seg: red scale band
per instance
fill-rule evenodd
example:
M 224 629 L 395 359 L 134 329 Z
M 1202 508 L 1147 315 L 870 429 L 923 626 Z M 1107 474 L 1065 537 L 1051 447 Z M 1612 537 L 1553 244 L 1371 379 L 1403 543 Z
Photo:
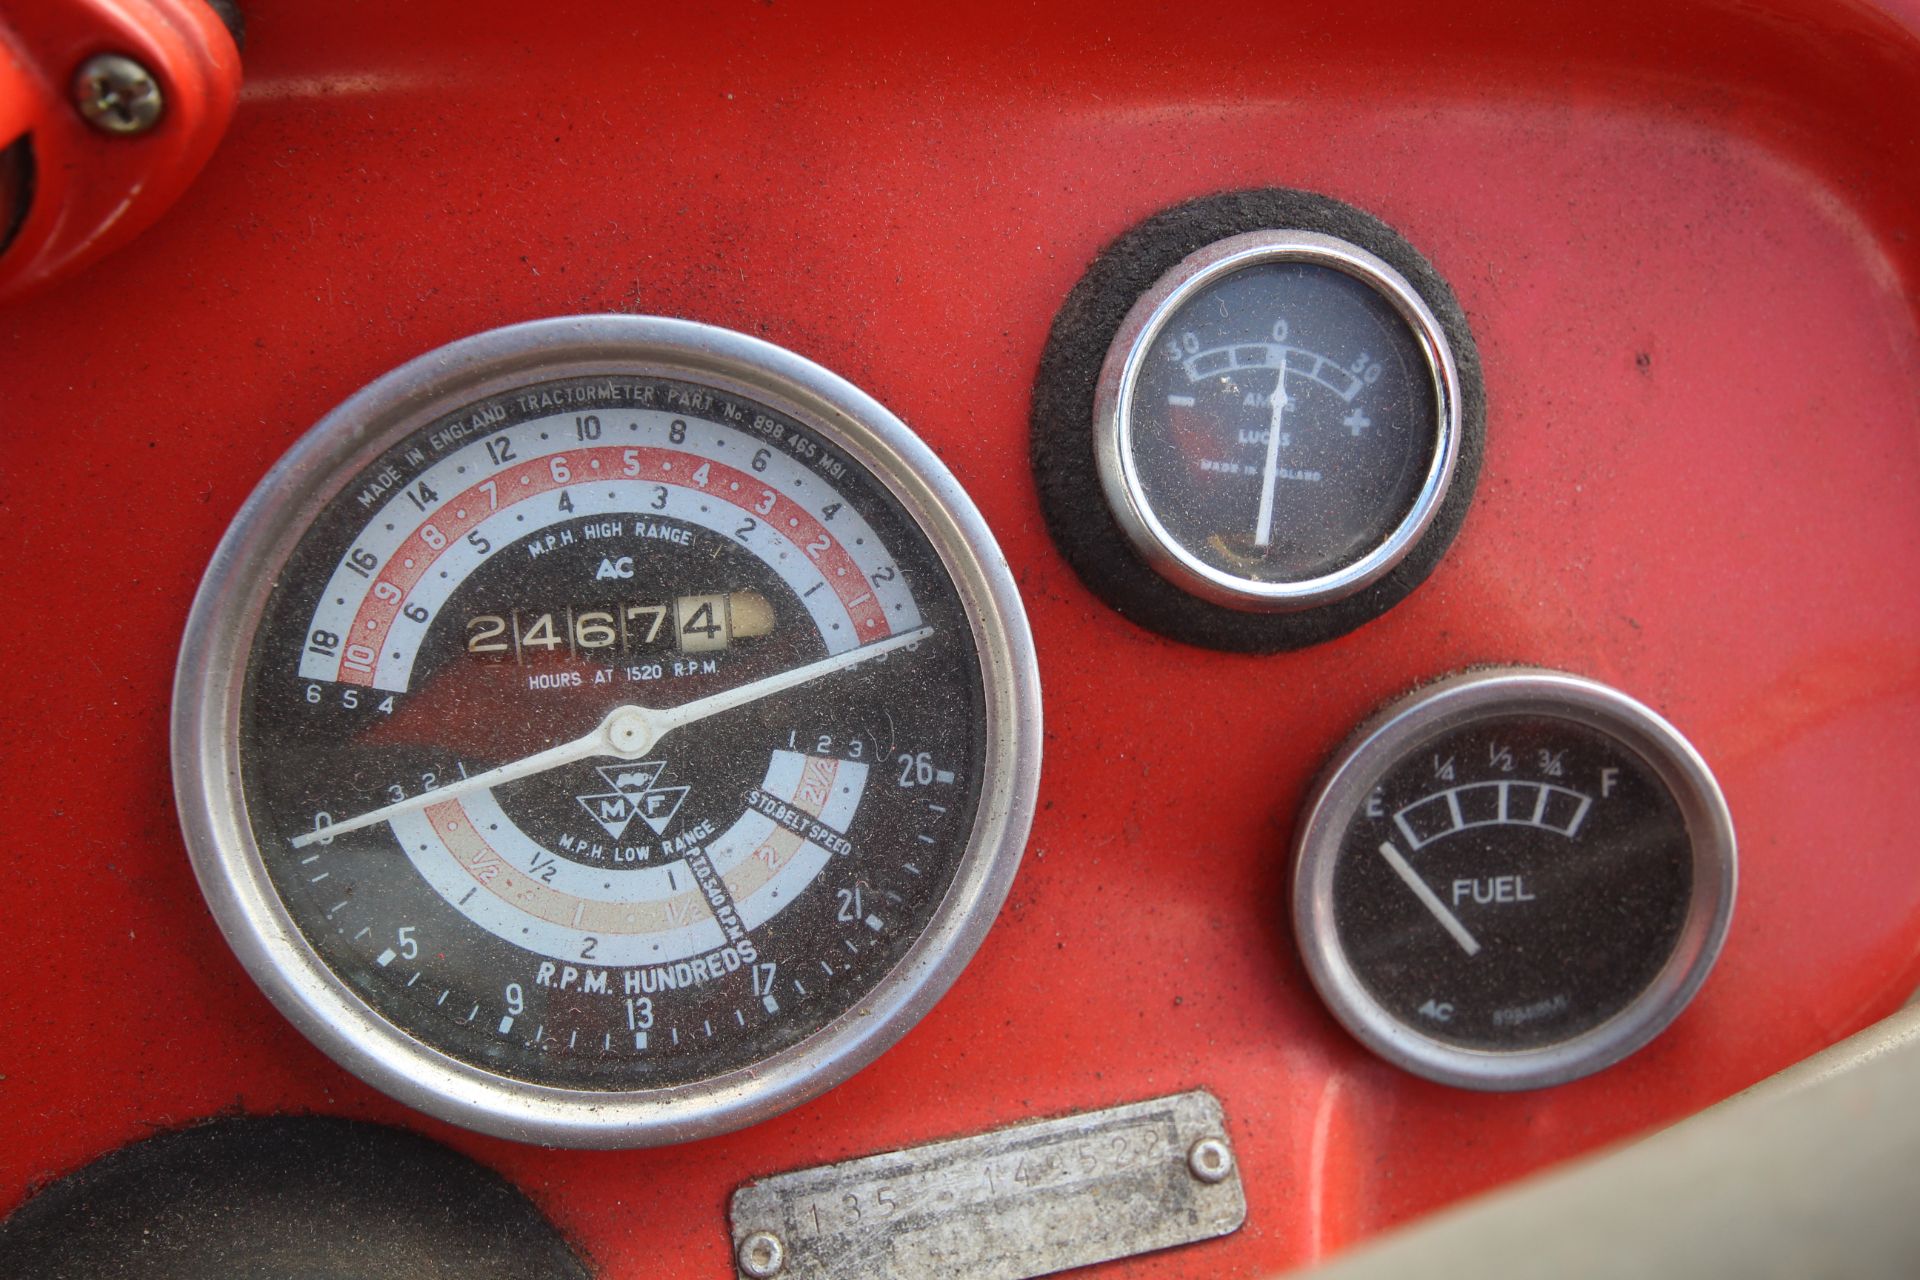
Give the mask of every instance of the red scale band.
M 500 510 L 553 491 L 604 481 L 662 483 L 696 489 L 764 523 L 817 565 L 844 608 L 860 644 L 892 634 L 884 613 L 863 571 L 836 539 L 805 509 L 766 485 L 760 477 L 690 453 L 649 447 L 595 447 L 537 458 L 497 473 L 454 496 L 430 514 L 376 571 L 362 600 L 344 647 L 363 646 L 372 651 L 374 661 L 355 664 L 344 651 L 333 678 L 342 683 L 371 686 L 388 633 L 406 598 L 446 549 Z M 690 484 L 692 473 L 704 464 L 710 468 L 705 486 Z M 764 513 L 758 509 L 766 493 L 775 493 L 774 506 Z M 394 598 L 383 600 L 377 594 L 384 583 L 398 591 Z M 423 536 L 428 528 L 438 536 L 436 547 Z

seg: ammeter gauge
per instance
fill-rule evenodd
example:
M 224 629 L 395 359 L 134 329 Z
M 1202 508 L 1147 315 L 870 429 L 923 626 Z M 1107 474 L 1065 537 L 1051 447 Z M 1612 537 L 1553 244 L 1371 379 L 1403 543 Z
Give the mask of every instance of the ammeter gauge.
M 194 606 L 175 692 L 175 771 L 182 819 L 202 887 L 237 953 L 283 1012 L 339 1062 L 406 1102 L 478 1130 L 553 1144 L 612 1147 L 678 1140 L 737 1127 L 818 1093 L 869 1061 L 927 1010 L 975 949 L 1008 888 L 1030 821 L 1040 753 L 1037 674 L 1018 593 L 983 521 L 935 456 L 884 408 L 826 370 L 758 339 L 690 322 L 639 317 L 588 317 L 523 324 L 454 343 L 384 377 L 322 420 L 263 481 L 223 541 Z
M 1036 399 L 1036 464 L 1056 535 L 1084 577 L 1125 612 L 1174 636 L 1229 648 L 1291 648 L 1339 633 L 1385 610 L 1427 575 L 1459 525 L 1476 475 L 1482 419 L 1477 369 L 1463 317 L 1436 273 L 1392 230 L 1345 205 L 1295 192 L 1258 192 L 1194 202 L 1134 229 L 1097 262 L 1057 324 Z M 1091 393 L 1084 460 L 1069 428 L 1096 334 L 1106 339 Z M 1094 500 L 1104 507 L 1101 548 L 1085 528 Z M 1143 263 L 1160 269 L 1143 283 Z
M 1297 834 L 1293 921 L 1309 974 L 1337 1017 L 1363 1044 L 1410 1071 L 1453 1085 L 1504 1090 L 1555 1084 L 1600 1070 L 1646 1044 L 1678 1015 L 1704 982 L 1729 927 L 1736 877 L 1734 833 L 1721 792 L 1702 758 L 1667 722 L 1632 698 L 1592 681 L 1554 672 L 1516 667 L 1450 677 L 1388 707 L 1355 735 L 1310 796 Z
M 1344 597 L 1387 572 L 1430 525 L 1453 478 L 1461 435 L 1458 375 L 1439 321 L 1404 278 L 1380 258 L 1334 236 L 1292 231 L 1256 231 L 1219 241 L 1189 256 L 1137 303 L 1109 351 L 1095 405 L 1095 455 L 1109 503 L 1138 550 L 1171 580 L 1221 604 L 1254 609 L 1297 609 Z

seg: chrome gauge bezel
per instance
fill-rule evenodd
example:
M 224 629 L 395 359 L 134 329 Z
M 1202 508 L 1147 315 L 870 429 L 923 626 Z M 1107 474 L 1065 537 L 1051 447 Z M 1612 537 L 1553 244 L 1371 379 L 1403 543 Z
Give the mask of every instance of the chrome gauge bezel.
M 1737 879 L 1736 839 L 1724 796 L 1704 759 L 1674 727 L 1650 708 L 1616 689 L 1582 677 L 1538 668 L 1510 667 L 1452 675 L 1389 705 L 1357 730 L 1308 795 L 1296 836 L 1292 888 L 1292 924 L 1312 984 L 1344 1027 L 1378 1055 L 1415 1074 L 1449 1085 L 1485 1091 L 1508 1091 L 1558 1085 L 1604 1069 L 1646 1045 L 1672 1023 L 1700 989 L 1718 956 L 1730 925 Z M 1645 761 L 1676 799 L 1691 842 L 1693 894 L 1673 951 L 1650 983 L 1619 1014 L 1575 1037 L 1523 1051 L 1470 1050 L 1426 1036 L 1378 1003 L 1353 970 L 1339 935 L 1334 913 L 1334 875 L 1348 827 L 1380 779 L 1411 751 L 1465 725 L 1494 714 L 1520 714 L 1567 720 L 1604 733 Z
M 1405 559 L 1438 517 L 1460 457 L 1464 432 L 1461 375 L 1441 321 L 1408 278 L 1379 256 L 1337 236 L 1297 230 L 1257 230 L 1214 241 L 1184 258 L 1133 304 L 1110 345 L 1094 391 L 1094 459 L 1107 504 L 1131 545 L 1154 571 L 1190 593 L 1226 607 L 1253 612 L 1298 612 L 1344 599 L 1379 580 Z M 1412 505 L 1386 538 L 1357 560 L 1318 577 L 1282 582 L 1265 582 L 1233 574 L 1201 560 L 1179 542 L 1154 512 L 1135 464 L 1133 400 L 1137 381 L 1166 324 L 1198 293 L 1225 277 L 1254 266 L 1279 262 L 1307 262 L 1338 270 L 1366 284 L 1387 301 L 1407 325 L 1427 362 L 1436 404 L 1430 459 Z
M 816 1096 L 865 1066 L 916 1022 L 948 988 L 979 945 L 1011 885 L 1033 815 L 1041 749 L 1040 685 L 1030 634 L 1014 580 L 984 520 L 945 465 L 899 418 L 845 380 L 801 356 L 745 334 L 679 319 L 608 315 L 541 320 L 474 335 L 415 359 L 353 395 L 305 434 L 257 486 L 222 539 L 196 597 L 183 641 L 174 692 L 172 742 L 177 805 L 196 876 L 222 930 L 254 980 L 288 1018 L 331 1057 L 378 1089 L 441 1119 L 494 1135 L 550 1145 L 593 1147 L 656 1146 L 737 1129 Z M 798 421 L 872 472 L 919 527 L 951 576 L 970 620 L 985 694 L 986 749 L 978 814 L 953 884 L 904 958 L 851 1009 L 793 1045 L 747 1067 L 681 1086 L 624 1092 L 539 1086 L 487 1071 L 433 1049 L 387 1021 L 333 972 L 306 939 L 271 883 L 248 818 L 237 745 L 247 660 L 273 586 L 309 526 L 365 467 L 410 433 L 460 407 L 519 386 L 582 375 L 662 376 L 698 383 L 762 402 Z

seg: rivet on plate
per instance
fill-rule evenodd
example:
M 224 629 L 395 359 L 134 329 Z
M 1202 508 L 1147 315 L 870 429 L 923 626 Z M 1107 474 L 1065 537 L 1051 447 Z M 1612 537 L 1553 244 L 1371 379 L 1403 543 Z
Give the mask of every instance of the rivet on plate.
M 1193 1177 L 1203 1183 L 1216 1184 L 1226 1180 L 1233 1168 L 1232 1153 L 1224 1140 L 1214 1137 L 1207 1137 L 1196 1141 L 1189 1150 L 1187 1160 L 1189 1170 Z
M 785 1255 L 784 1245 L 777 1235 L 766 1231 L 756 1231 L 743 1238 L 737 1249 L 737 1259 L 740 1271 L 756 1280 L 766 1280 L 779 1274 L 784 1267 Z

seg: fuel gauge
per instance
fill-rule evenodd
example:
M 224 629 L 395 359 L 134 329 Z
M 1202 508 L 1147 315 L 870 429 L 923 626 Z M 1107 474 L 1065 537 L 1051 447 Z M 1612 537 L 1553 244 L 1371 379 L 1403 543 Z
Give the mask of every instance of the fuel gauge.
M 1504 669 L 1451 677 L 1385 709 L 1358 733 L 1310 797 L 1298 838 L 1294 906 L 1296 931 L 1312 980 L 1350 1032 L 1391 1062 L 1443 1083 L 1498 1091 L 1555 1084 L 1597 1071 L 1645 1045 L 1678 1015 L 1706 979 L 1729 925 L 1735 881 L 1735 842 L 1725 802 L 1703 759 L 1664 719 L 1622 693 L 1578 677 L 1534 669 Z

